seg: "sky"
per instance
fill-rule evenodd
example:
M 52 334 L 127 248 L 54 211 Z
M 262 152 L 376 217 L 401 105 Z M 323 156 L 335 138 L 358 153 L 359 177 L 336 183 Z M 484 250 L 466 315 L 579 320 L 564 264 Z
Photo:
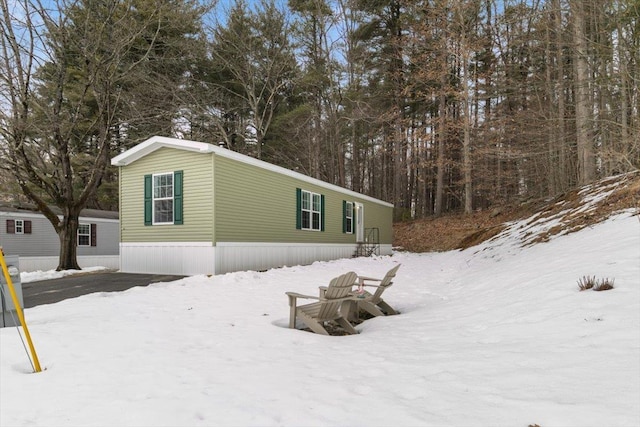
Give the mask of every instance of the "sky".
M 42 371 L 34 374 L 28 353 L 21 340 L 21 328 L 0 328 L 0 427 L 43 426 L 447 426 L 637 427 L 640 423 L 640 219 L 634 211 L 625 211 L 602 223 L 571 234 L 555 236 L 548 242 L 522 246 L 524 241 L 558 223 L 559 219 L 537 217 L 514 223 L 490 241 L 465 250 L 434 253 L 395 252 L 392 256 L 347 259 L 254 272 L 239 272 L 210 277 L 199 276 L 111 293 L 97 293 L 25 310 L 25 316 Z M 324 336 L 288 327 L 287 290 L 313 295 L 332 278 L 348 271 L 379 278 L 399 262 L 400 268 L 392 286 L 382 296 L 401 314 L 370 319 L 357 326 L 358 335 Z M 614 289 L 606 291 L 579 291 L 578 282 L 584 275 L 614 281 Z M 20 277 L 25 282 L 53 276 L 50 271 Z

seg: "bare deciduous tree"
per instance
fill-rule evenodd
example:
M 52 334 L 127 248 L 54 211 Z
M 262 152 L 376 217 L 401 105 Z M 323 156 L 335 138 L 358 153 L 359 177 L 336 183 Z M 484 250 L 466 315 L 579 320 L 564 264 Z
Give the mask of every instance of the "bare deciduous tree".
M 0 35 L 1 61 L 3 70 L 1 84 L 6 93 L 0 113 L 1 146 L 3 157 L 2 167 L 11 172 L 23 193 L 51 223 L 60 237 L 60 251 L 58 269 L 78 269 L 76 237 L 80 212 L 95 195 L 105 176 L 111 154 L 124 144 L 128 124 L 122 117 L 123 106 L 126 99 L 125 90 L 141 67 L 148 66 L 162 25 L 162 3 L 140 0 L 98 2 L 65 0 L 43 3 L 36 0 L 23 0 L 19 2 L 0 1 L 2 16 Z M 52 206 L 57 207 L 62 215 L 55 211 Z

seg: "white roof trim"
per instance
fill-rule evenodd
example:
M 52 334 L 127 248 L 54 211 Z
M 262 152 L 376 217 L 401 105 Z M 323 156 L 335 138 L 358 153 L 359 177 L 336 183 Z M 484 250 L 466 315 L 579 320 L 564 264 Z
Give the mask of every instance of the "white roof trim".
M 211 153 L 215 147 L 210 144 L 200 142 L 170 138 L 158 136 L 154 136 L 111 159 L 111 164 L 115 166 L 125 166 L 163 147 L 180 149 L 190 151 L 202 153 Z
M 393 204 L 337 186 L 279 166 L 224 148 L 201 142 L 157 136 L 153 136 L 145 141 L 111 159 L 111 164 L 115 166 L 126 166 L 143 157 L 163 147 L 178 149 L 202 153 L 211 153 L 278 173 L 315 185 L 346 194 L 378 204 L 390 207 L 394 206 Z

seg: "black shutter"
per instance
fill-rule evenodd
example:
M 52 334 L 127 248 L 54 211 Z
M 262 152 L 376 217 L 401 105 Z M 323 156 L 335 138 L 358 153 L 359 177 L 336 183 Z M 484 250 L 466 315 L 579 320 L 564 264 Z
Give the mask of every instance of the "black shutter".
M 144 178 L 144 226 L 152 225 L 152 175 L 145 175 Z
M 296 229 L 301 229 L 302 227 L 302 198 L 301 191 L 303 191 L 299 188 L 296 188 Z
M 31 234 L 32 232 L 32 221 L 30 220 L 26 220 L 23 222 L 24 226 L 24 233 L 27 234 Z
M 90 226 L 91 227 L 90 236 L 90 245 L 93 247 L 97 246 L 97 224 L 92 223 Z
M 183 224 L 183 171 L 175 171 L 174 174 L 174 224 L 180 225 Z
M 8 219 L 6 222 L 6 230 L 7 234 L 15 234 L 15 220 Z
M 343 229 L 342 228 L 343 233 L 347 233 L 347 201 L 344 201 L 343 199 L 343 219 L 342 223 Z
M 320 222 L 321 220 L 320 229 L 321 231 L 325 231 L 325 196 L 323 195 L 321 195 L 321 203 Z

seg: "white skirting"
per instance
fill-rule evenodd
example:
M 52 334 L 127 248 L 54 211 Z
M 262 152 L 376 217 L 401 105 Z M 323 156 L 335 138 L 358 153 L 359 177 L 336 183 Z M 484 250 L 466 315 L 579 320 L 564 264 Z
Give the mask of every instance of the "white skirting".
M 46 257 L 19 257 L 20 272 L 46 271 L 53 270 L 57 268 L 60 259 L 56 256 L 50 256 Z M 119 270 L 119 255 L 101 255 L 99 256 L 77 256 L 78 263 L 81 268 L 94 267 L 105 267 L 110 269 Z
M 130 273 L 167 274 L 184 275 L 215 274 L 215 249 L 211 243 L 193 242 L 158 242 L 151 243 L 139 242 L 137 243 L 120 243 L 120 271 Z
M 214 247 L 211 243 L 193 242 L 171 242 L 149 243 L 120 243 L 121 258 L 120 267 L 121 272 L 140 273 L 150 273 L 184 275 L 209 274 L 222 274 L 230 272 L 251 270 L 260 271 L 284 266 L 305 265 L 315 262 L 352 257 L 356 250 L 356 244 L 312 244 L 290 243 L 232 242 L 220 242 Z M 380 255 L 392 255 L 392 245 L 380 245 Z

